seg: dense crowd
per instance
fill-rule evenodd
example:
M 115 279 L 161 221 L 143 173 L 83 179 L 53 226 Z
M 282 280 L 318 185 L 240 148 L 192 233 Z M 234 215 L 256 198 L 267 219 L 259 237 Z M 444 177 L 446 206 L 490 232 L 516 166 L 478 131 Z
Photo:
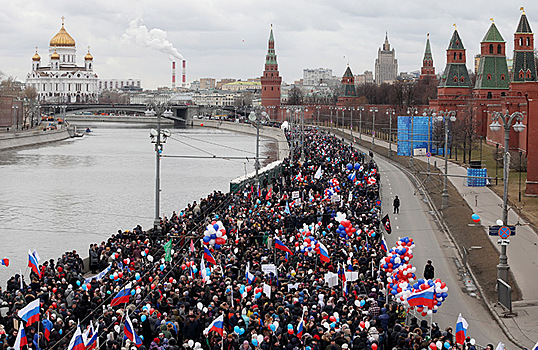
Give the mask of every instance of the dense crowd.
M 268 181 L 267 187 L 259 188 L 249 185 L 235 193 L 216 192 L 178 212 L 162 219 L 160 231 L 146 232 L 139 225 L 131 231 L 119 232 L 105 241 L 90 246 L 89 255 L 90 270 L 94 273 L 106 270 L 101 276 L 85 280 L 83 263 L 77 251 L 68 252 L 56 261 L 50 260 L 40 265 L 41 278 L 33 272 L 30 281 L 22 281 L 19 275 L 12 277 L 0 295 L 0 343 L 6 348 L 13 346 L 21 323 L 16 312 L 38 297 L 41 302 L 41 318 L 50 320 L 54 328 L 45 335 L 43 323 L 35 323 L 26 328 L 29 349 L 66 349 L 78 325 L 84 330 L 91 324 L 98 329 L 100 349 L 132 349 L 136 346 L 124 337 L 124 321 L 127 313 L 143 343 L 138 349 L 270 350 L 422 349 L 455 344 L 452 328 L 443 329 L 409 316 L 401 305 L 387 302 L 384 272 L 378 268 L 384 255 L 380 242 L 379 172 L 373 159 L 335 138 L 311 129 L 305 136 L 305 162 L 301 164 L 298 157 L 283 162 L 281 177 Z M 220 220 L 226 230 L 226 243 L 219 246 L 208 244 L 217 263 L 202 262 L 202 238 L 207 225 Z M 111 300 L 128 282 L 132 283 L 132 293 L 128 303 L 110 307 Z M 223 315 L 223 335 L 204 331 L 212 321 Z M 350 232 L 337 233 L 343 217 L 352 223 Z M 330 262 L 320 260 L 319 246 L 310 242 L 316 242 L 327 248 Z M 166 260 L 163 246 L 172 239 L 171 261 Z M 274 248 L 277 239 L 292 250 L 293 254 Z M 356 273 L 354 278 L 343 280 L 343 270 Z M 339 275 L 336 285 L 325 278 L 332 273 Z M 255 279 L 250 284 L 246 277 L 247 267 Z M 266 272 L 271 263 L 275 265 L 275 272 Z M 353 164 L 353 178 L 346 165 Z

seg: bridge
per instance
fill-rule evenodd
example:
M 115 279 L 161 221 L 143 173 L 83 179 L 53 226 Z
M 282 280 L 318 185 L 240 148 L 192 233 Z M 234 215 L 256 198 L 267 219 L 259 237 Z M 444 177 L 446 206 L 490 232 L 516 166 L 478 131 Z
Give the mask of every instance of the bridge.
M 146 104 L 109 104 L 101 103 L 93 104 L 71 103 L 69 104 L 58 104 L 42 105 L 40 110 L 52 115 L 63 115 L 90 112 L 94 113 L 117 112 L 127 112 L 138 113 L 142 116 L 148 107 Z M 184 105 L 170 105 L 170 110 L 174 113 L 169 117 L 163 117 L 174 121 L 174 127 L 183 127 L 192 117 L 198 109 L 198 106 Z

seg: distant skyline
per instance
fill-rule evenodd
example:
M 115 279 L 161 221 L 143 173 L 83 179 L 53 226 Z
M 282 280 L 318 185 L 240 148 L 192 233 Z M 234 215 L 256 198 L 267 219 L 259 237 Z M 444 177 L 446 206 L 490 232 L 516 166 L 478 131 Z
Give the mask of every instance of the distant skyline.
M 48 43 L 61 27 L 61 17 L 65 16 L 65 28 L 76 41 L 78 64 L 82 66 L 88 45 L 94 58 L 95 72 L 102 78 L 140 78 L 145 89 L 171 85 L 171 66 L 168 54 L 146 46 L 144 42 L 126 33 L 133 23 L 147 27 L 148 32 L 163 40 L 167 40 L 187 61 L 187 82 L 205 77 L 248 79 L 262 75 L 270 27 L 273 23 L 276 51 L 280 73 L 287 84 L 300 79 L 304 68 L 331 68 L 335 76 L 342 76 L 348 63 L 355 75 L 368 70 L 373 71 L 378 48 L 382 46 L 387 31 L 391 47 L 395 48 L 400 71 L 412 72 L 420 69 L 427 36 L 429 32 L 436 73 L 442 73 L 446 60 L 446 49 L 456 23 L 467 53 L 467 67 L 473 69 L 473 56 L 479 52 L 480 42 L 487 31 L 493 18 L 507 45 L 507 56 L 512 57 L 513 35 L 521 14 L 520 7 L 524 6 L 532 29 L 538 28 L 538 3 L 528 0 L 513 4 L 501 1 L 461 1 L 439 2 L 420 0 L 406 2 L 391 0 L 373 2 L 369 1 L 336 0 L 328 2 L 320 0 L 304 0 L 263 2 L 243 0 L 156 1 L 128 0 L 80 2 L 61 0 L 50 3 L 34 0 L 28 0 L 22 4 L 18 2 L 4 2 L 0 25 L 0 70 L 5 74 L 24 81 L 31 68 L 31 59 L 36 46 L 44 64 L 48 64 Z

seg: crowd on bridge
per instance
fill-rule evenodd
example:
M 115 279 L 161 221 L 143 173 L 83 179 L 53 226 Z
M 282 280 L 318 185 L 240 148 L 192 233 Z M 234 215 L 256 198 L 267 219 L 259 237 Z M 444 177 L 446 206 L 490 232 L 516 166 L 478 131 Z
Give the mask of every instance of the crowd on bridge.
M 89 338 L 97 338 L 98 349 L 120 349 L 291 350 L 390 350 L 475 348 L 469 337 L 462 345 L 456 344 L 455 332 L 409 315 L 403 305 L 388 301 L 386 273 L 380 266 L 387 250 L 382 243 L 381 215 L 379 185 L 380 175 L 373 159 L 340 140 L 313 128 L 305 133 L 304 163 L 297 151 L 293 160 L 285 159 L 280 178 L 268 180 L 266 188 L 249 185 L 234 193 L 215 192 L 162 220 L 159 230 L 144 231 L 139 225 L 131 231 L 120 231 L 105 241 L 90 246 L 89 257 L 92 278 L 86 276 L 82 260 L 76 251 L 68 252 L 58 259 L 43 262 L 28 280 L 17 274 L 7 282 L 7 288 L 0 291 L 0 342 L 4 348 L 13 348 L 19 332 L 25 331 L 28 349 L 67 349 L 78 329 Z M 31 323 L 20 320 L 19 311 L 38 298 L 40 321 Z M 128 291 L 120 303 L 114 302 L 121 291 Z M 89 326 L 96 337 L 86 333 Z

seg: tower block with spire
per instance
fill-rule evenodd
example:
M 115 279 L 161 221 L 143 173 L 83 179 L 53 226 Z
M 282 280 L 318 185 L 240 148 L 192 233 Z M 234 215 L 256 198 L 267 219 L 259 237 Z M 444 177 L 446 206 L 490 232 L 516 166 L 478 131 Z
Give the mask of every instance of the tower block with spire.
M 273 30 L 271 25 L 270 35 L 268 43 L 268 48 L 263 75 L 261 78 L 261 102 L 262 106 L 266 108 L 267 113 L 272 120 L 277 119 L 281 102 L 281 87 L 282 77 L 279 76 L 277 57 L 275 52 Z
M 435 72 L 435 68 L 433 65 L 433 58 L 431 50 L 429 36 L 429 32 L 427 35 L 427 39 L 426 46 L 423 59 L 423 64 L 421 68 L 421 74 L 419 79 L 422 80 L 428 79 L 433 80 L 437 79 L 436 78 Z
M 458 32 L 457 28 L 455 28 L 447 50 L 447 63 L 438 85 L 438 98 L 431 101 L 431 106 L 439 110 L 449 109 L 450 110 L 455 110 L 471 97 L 471 84 L 466 65 L 466 52 Z

